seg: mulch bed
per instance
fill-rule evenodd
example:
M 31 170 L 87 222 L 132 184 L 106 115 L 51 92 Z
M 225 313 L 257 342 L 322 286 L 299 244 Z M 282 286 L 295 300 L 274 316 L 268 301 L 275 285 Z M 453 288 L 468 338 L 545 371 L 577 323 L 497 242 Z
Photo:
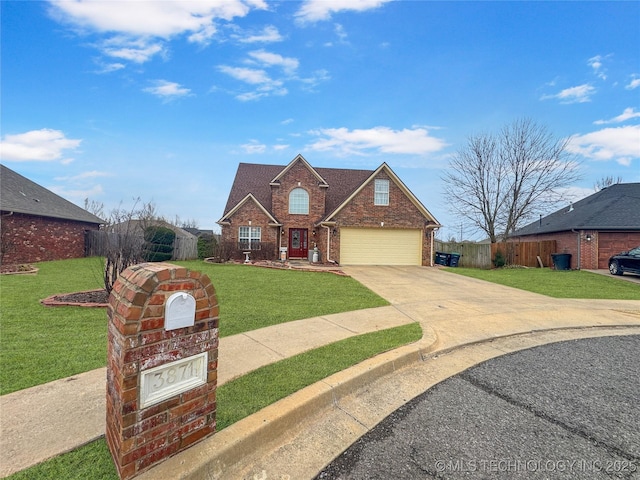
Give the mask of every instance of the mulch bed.
M 46 306 L 71 306 L 94 307 L 107 307 L 109 294 L 103 289 L 98 290 L 94 290 L 55 295 L 49 297 L 41 301 L 42 304 Z
M 0 266 L 0 274 L 6 275 L 25 274 L 35 274 L 38 272 L 38 268 L 37 268 L 32 265 L 28 264 L 17 264 L 12 265 L 4 265 Z

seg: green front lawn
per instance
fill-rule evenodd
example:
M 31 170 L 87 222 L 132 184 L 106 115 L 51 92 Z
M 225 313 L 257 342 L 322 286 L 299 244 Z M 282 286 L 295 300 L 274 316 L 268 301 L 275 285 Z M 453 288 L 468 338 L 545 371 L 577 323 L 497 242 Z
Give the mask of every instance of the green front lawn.
M 0 277 L 0 330 L 2 347 L 0 351 L 0 394 L 8 393 L 94 369 L 106 366 L 107 318 L 105 308 L 61 307 L 43 307 L 39 301 L 51 295 L 101 288 L 101 258 L 88 258 L 43 263 L 35 265 L 40 269 L 37 275 L 12 275 Z M 289 321 L 359 309 L 387 305 L 386 301 L 351 278 L 325 273 L 267 269 L 243 265 L 222 265 L 193 261 L 176 263 L 207 274 L 215 287 L 220 307 L 220 336 L 225 336 Z
M 447 268 L 450 272 L 475 278 L 544 295 L 556 298 L 601 299 L 640 300 L 640 285 L 615 278 L 585 271 L 561 271 L 544 268 L 505 268 L 489 270 L 466 268 Z
M 375 355 L 419 340 L 422 336 L 422 330 L 418 322 L 403 326 L 353 337 L 265 366 L 246 375 L 218 387 L 216 419 L 218 431 L 303 388 Z M 77 449 L 7 477 L 11 480 L 83 480 L 87 479 L 118 480 L 118 476 L 110 455 L 105 439 L 101 438 Z

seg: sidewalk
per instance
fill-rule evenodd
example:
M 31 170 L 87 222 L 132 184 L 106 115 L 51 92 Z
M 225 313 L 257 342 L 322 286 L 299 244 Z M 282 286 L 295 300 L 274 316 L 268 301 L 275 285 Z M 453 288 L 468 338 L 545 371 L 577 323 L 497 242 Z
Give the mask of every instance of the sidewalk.
M 543 343 L 588 336 L 640 333 L 640 301 L 558 300 L 453 274 L 436 268 L 404 267 L 348 267 L 344 271 L 391 302 L 391 306 L 327 316 L 293 322 L 221 339 L 219 350 L 219 385 L 265 364 L 350 336 L 418 321 L 426 334 L 420 342 L 378 356 L 315 384 L 231 426 L 161 464 L 138 478 L 278 478 L 283 474 L 295 478 L 310 478 L 344 449 L 391 412 L 437 382 L 488 358 Z M 104 433 L 105 368 L 0 397 L 2 432 L 0 439 L 0 474 L 4 476 L 91 441 Z M 51 419 L 44 426 L 41 418 Z
M 0 436 L 0 476 L 4 477 L 55 456 L 74 449 L 105 434 L 106 368 L 101 368 L 71 377 L 0 396 L 0 409 L 2 432 Z M 295 321 L 219 339 L 218 386 L 260 367 L 303 352 L 356 335 L 411 323 L 412 319 L 390 306 Z

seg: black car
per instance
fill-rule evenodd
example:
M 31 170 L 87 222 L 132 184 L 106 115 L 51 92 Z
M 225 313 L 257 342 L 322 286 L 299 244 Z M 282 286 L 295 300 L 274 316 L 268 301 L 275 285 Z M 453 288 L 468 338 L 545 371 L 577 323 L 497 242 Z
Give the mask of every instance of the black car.
M 621 275 L 626 272 L 640 275 L 640 246 L 613 256 L 609 259 L 609 270 L 612 275 Z

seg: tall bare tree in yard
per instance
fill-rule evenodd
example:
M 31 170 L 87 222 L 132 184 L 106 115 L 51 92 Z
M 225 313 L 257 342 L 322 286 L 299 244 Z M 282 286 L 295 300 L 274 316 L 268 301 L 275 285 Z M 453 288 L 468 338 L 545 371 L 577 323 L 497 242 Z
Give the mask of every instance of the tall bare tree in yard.
M 536 123 L 529 119 L 521 119 L 508 124 L 497 134 L 472 135 L 467 140 L 467 144 L 451 158 L 447 172 L 442 177 L 445 189 L 445 199 L 453 213 L 468 220 L 494 243 L 536 217 L 549 211 L 562 200 L 562 189 L 570 185 L 580 177 L 576 160 L 567 150 L 569 139 L 555 138 L 545 126 Z

